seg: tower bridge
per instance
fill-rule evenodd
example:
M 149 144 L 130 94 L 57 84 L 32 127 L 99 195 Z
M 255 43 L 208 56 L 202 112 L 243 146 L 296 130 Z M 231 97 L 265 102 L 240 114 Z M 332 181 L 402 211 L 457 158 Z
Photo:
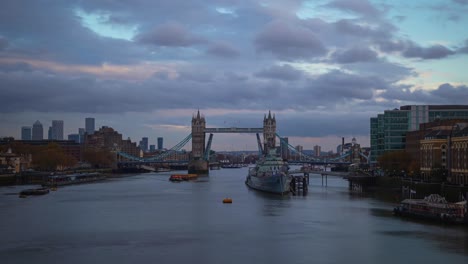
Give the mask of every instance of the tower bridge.
M 257 141 L 260 153 L 267 153 L 268 149 L 275 148 L 276 138 L 276 121 L 274 113 L 272 117 L 271 112 L 264 116 L 263 128 L 238 128 L 234 127 L 226 128 L 207 128 L 205 117 L 201 115 L 199 110 L 196 115 L 192 117 L 192 157 L 189 163 L 188 169 L 189 173 L 207 173 L 209 169 L 208 164 L 209 154 L 211 147 L 212 138 L 214 133 L 257 133 Z M 259 133 L 263 133 L 263 147 L 260 139 Z M 208 142 L 206 145 L 206 133 L 210 134 Z
M 276 133 L 276 120 L 275 115 L 270 112 L 264 116 L 263 127 L 251 128 L 238 128 L 234 127 L 224 128 L 207 128 L 205 117 L 198 111 L 196 115 L 192 116 L 191 127 L 191 133 L 174 147 L 159 155 L 147 158 L 135 157 L 123 152 L 117 152 L 119 164 L 135 164 L 139 163 L 143 164 L 162 163 L 174 162 L 170 157 L 178 152 L 188 141 L 192 140 L 192 150 L 188 164 L 188 169 L 189 173 L 207 174 L 209 170 L 209 166 L 208 162 L 213 134 L 220 133 L 255 133 L 257 140 L 259 156 L 266 154 L 271 149 L 276 148 L 276 138 L 291 151 L 300 154 L 303 158 L 299 163 L 320 164 L 338 164 L 349 165 L 351 162 L 343 162 L 344 158 L 350 156 L 353 161 L 361 155 L 363 155 L 357 148 L 352 151 L 343 154 L 342 156 L 324 160 L 319 158 L 310 157 L 299 151 L 291 145 Z M 261 140 L 260 134 L 263 134 L 263 144 Z M 209 134 L 208 141 L 206 143 L 206 135 Z

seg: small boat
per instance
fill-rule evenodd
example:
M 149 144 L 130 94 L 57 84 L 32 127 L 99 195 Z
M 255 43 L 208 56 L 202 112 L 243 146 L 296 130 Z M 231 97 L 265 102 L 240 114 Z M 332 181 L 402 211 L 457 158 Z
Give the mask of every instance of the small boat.
M 252 168 L 249 168 L 249 172 L 245 182 L 250 188 L 262 191 L 278 194 L 285 194 L 290 192 L 290 184 L 292 177 L 288 172 L 289 167 L 285 161 L 280 157 L 276 154 L 276 150 L 272 149 L 266 156 L 261 159 L 257 161 L 256 166 Z
M 448 223 L 468 223 L 467 205 L 466 201 L 455 203 L 448 203 L 444 198 L 437 194 L 432 194 L 422 199 L 404 199 L 399 206 L 395 207 L 393 211 L 396 216 L 406 216 L 422 218 L 422 219 L 435 220 Z
M 197 178 L 199 176 L 196 174 L 174 174 L 170 176 L 169 180 L 172 181 L 176 182 L 192 180 Z
M 224 164 L 226 165 L 222 165 L 221 168 L 226 169 L 226 168 L 229 169 L 238 169 L 243 167 L 243 165 L 241 164 Z
M 26 197 L 24 196 L 37 195 L 44 195 L 49 193 L 49 189 L 47 188 L 39 188 L 35 189 L 27 189 L 20 192 L 19 195 L 22 198 Z
M 106 179 L 105 175 L 100 174 L 102 173 L 95 172 L 91 172 L 93 173 L 78 173 L 63 175 L 55 175 L 49 176 L 47 181 L 45 183 L 41 184 L 46 187 L 53 187 L 78 184 L 87 183 L 88 183 L 105 180 Z

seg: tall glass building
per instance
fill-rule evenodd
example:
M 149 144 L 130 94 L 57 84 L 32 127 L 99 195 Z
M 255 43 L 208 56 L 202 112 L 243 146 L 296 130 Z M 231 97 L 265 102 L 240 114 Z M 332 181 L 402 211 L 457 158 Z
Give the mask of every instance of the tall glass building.
M 95 119 L 90 117 L 86 118 L 85 119 L 85 132 L 89 135 L 90 135 L 94 134 L 95 130 Z
M 158 150 L 162 150 L 163 148 L 163 137 L 158 137 L 157 140 L 157 144 Z
M 28 126 L 23 126 L 21 129 L 21 140 L 32 140 L 32 127 Z
M 420 124 L 430 122 L 439 119 L 468 119 L 468 105 L 409 105 L 405 106 L 401 106 L 400 109 L 387 110 L 382 114 L 378 114 L 377 117 L 370 118 L 370 133 L 371 155 L 371 163 L 376 163 L 379 156 L 388 151 L 402 150 L 405 149 L 406 136 L 406 132 L 418 130 Z
M 32 130 L 32 140 L 43 140 L 43 127 L 41 123 L 37 120 L 33 125 Z
M 59 140 L 63 140 L 64 138 L 64 121 L 62 120 L 52 120 L 51 133 L 51 138 L 48 139 Z

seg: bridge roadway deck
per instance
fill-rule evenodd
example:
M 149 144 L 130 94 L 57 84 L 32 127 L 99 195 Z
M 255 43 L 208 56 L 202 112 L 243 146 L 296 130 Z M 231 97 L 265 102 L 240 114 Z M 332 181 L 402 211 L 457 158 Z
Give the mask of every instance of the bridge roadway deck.
M 263 128 L 242 128 L 233 127 L 229 128 L 205 128 L 205 133 L 263 133 Z

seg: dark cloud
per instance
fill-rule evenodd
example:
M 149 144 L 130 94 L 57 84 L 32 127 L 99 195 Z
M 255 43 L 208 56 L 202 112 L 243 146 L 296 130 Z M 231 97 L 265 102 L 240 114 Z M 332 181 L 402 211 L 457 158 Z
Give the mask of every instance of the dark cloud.
M 352 19 L 341 19 L 333 23 L 334 28 L 340 33 L 344 33 L 348 35 L 352 35 L 361 38 L 363 38 L 375 41 L 387 40 L 391 38 L 393 33 L 396 31 L 396 27 L 391 24 L 385 22 L 381 22 L 375 25 L 368 25 L 360 23 L 362 20 Z
M 178 47 L 185 47 L 200 43 L 206 41 L 201 37 L 197 36 L 188 31 L 184 26 L 178 23 L 170 22 L 165 24 L 156 26 L 155 28 L 148 32 L 144 32 L 136 36 L 135 39 L 139 42 L 153 45 L 157 46 Z
M 415 43 L 411 41 L 407 40 L 389 40 L 387 41 L 379 41 L 378 44 L 380 50 L 384 52 L 401 52 L 402 55 L 407 58 L 433 59 L 440 59 L 455 54 L 456 52 L 442 45 L 434 45 L 427 47 L 422 47 Z
M 321 75 L 318 78 L 310 80 L 309 84 L 306 90 L 312 94 L 320 100 L 326 101 L 331 100 L 339 101 L 344 100 L 358 99 L 363 100 L 368 100 L 372 98 L 374 90 L 383 89 L 387 89 L 389 85 L 384 79 L 376 76 L 370 76 L 368 77 L 345 73 L 344 72 L 337 70 Z
M 353 12 L 361 15 L 373 17 L 377 17 L 381 15 L 381 12 L 372 5 L 369 1 L 365 0 L 335 0 L 333 1 L 332 1 L 328 4 L 326 6 L 332 7 L 340 10 Z
M 435 96 L 440 98 L 442 100 L 448 102 L 463 104 L 466 104 L 468 99 L 468 87 L 465 85 L 454 86 L 448 83 L 446 83 L 439 86 L 438 89 L 431 91 L 430 93 Z
M 468 0 L 452 0 L 452 1 L 461 5 L 468 5 Z
M 405 79 L 409 77 L 417 77 L 417 73 L 413 69 L 400 64 L 394 63 L 382 58 L 379 59 L 379 60 L 367 62 L 359 62 L 351 64 L 345 64 L 341 65 L 343 69 L 352 72 L 358 72 L 364 76 L 378 76 L 390 84 L 395 83 L 401 80 Z
M 309 29 L 298 24 L 294 24 L 284 21 L 275 21 L 266 25 L 257 35 L 255 39 L 255 45 L 258 52 L 270 52 L 281 59 L 290 60 L 306 60 L 326 54 L 326 48 L 317 36 Z
M 240 52 L 232 45 L 228 43 L 224 42 L 218 42 L 213 44 L 208 48 L 207 53 L 214 56 L 228 58 L 234 58 L 239 56 Z
M 458 51 L 456 52 L 461 53 L 468 53 L 468 39 L 466 39 L 464 45 L 456 50 Z
M 0 51 L 1 51 L 5 49 L 9 46 L 9 43 L 7 39 L 1 36 L 0 37 Z
M 407 49 L 403 52 L 403 56 L 410 58 L 432 59 L 438 59 L 446 57 L 455 54 L 455 52 L 442 45 L 434 45 L 426 48 L 412 45 L 414 46 L 407 47 Z
M 22 62 L 19 62 L 15 63 L 3 63 L 5 64 L 0 63 L 0 72 L 22 72 L 20 71 L 27 72 L 31 72 L 33 69 L 34 68 L 30 65 L 26 63 Z
M 353 134 L 356 135 L 369 135 L 369 113 L 343 112 L 339 112 L 315 111 L 306 115 L 287 116 L 287 118 L 282 118 L 282 116 L 277 116 L 278 130 L 281 135 L 287 135 L 290 137 L 321 137 L 333 135 L 338 136 L 336 145 L 341 144 L 340 141 L 341 136 Z M 297 129 L 298 124 L 301 129 Z
M 406 16 L 399 15 L 397 16 L 392 17 L 398 22 L 400 22 L 400 23 L 406 20 Z
M 257 77 L 273 79 L 277 79 L 287 81 L 292 81 L 300 79 L 303 76 L 303 72 L 292 67 L 292 66 L 285 64 L 287 65 L 277 66 L 273 66 L 267 69 L 262 70 L 254 74 Z
M 365 62 L 369 62 L 376 61 L 377 59 L 377 53 L 369 48 L 364 48 L 356 47 L 340 52 L 334 52 L 332 56 L 332 60 L 337 62 L 347 64 L 345 63 Z
M 468 87 L 465 85 L 454 86 L 450 84 L 446 83 L 441 85 L 435 90 L 429 90 L 415 89 L 412 91 L 409 86 L 405 86 L 395 87 L 394 89 L 390 89 L 381 95 L 385 99 L 418 104 L 465 104 L 468 97 Z

